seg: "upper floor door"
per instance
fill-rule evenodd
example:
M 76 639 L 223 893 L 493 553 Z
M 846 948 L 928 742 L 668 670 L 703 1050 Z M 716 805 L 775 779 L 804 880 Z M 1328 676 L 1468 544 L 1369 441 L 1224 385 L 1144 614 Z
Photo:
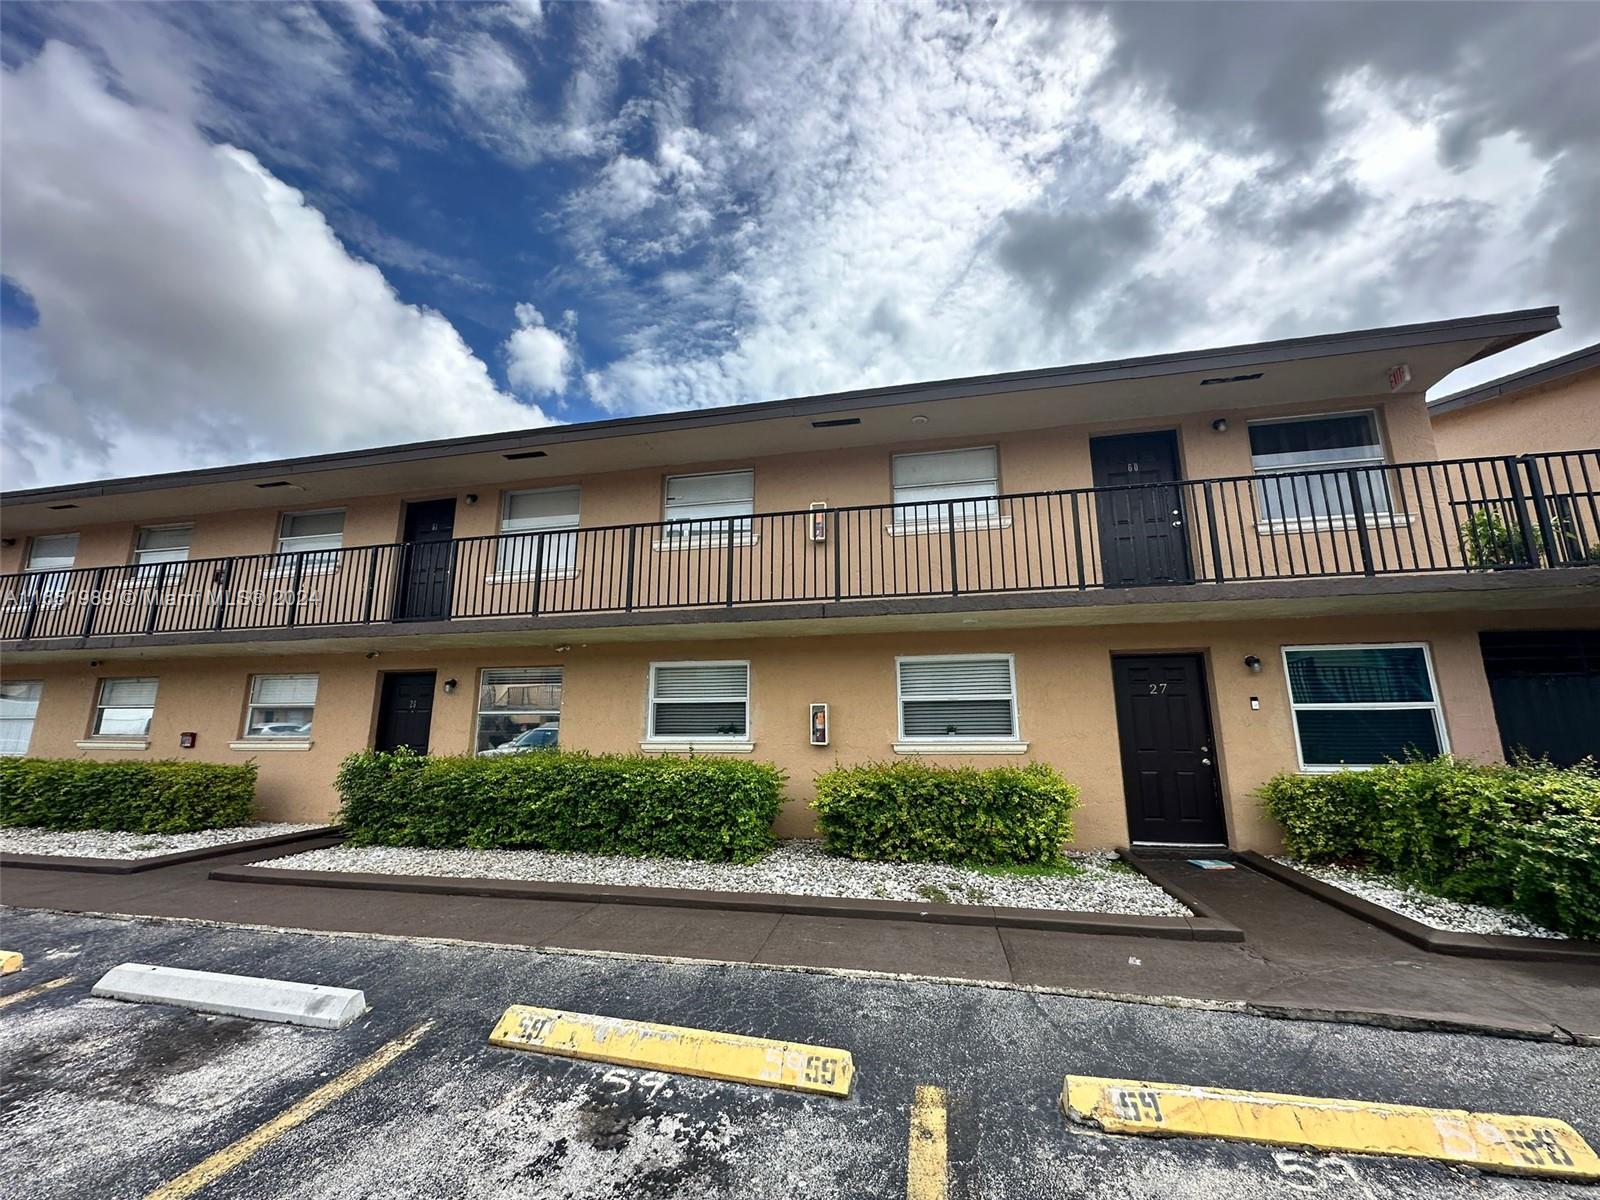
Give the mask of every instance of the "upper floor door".
M 395 620 L 441 620 L 450 618 L 455 556 L 453 533 L 455 499 L 446 499 L 408 503 L 405 510 L 404 539 L 400 557 L 400 569 L 395 607 Z
M 1094 494 L 1103 583 L 1109 587 L 1192 582 L 1183 489 L 1175 485 L 1181 480 L 1176 433 L 1171 430 L 1093 438 L 1089 443 L 1095 488 L 1105 489 Z

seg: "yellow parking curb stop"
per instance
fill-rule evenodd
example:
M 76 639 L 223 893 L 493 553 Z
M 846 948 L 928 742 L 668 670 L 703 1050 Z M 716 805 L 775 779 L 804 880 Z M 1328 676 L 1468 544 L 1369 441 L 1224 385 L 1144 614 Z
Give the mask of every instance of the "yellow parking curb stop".
M 832 1048 L 515 1004 L 507 1009 L 489 1037 L 491 1045 L 645 1069 L 843 1097 L 849 1095 L 855 1073 L 851 1053 Z
M 1541 1116 L 1494 1114 L 1339 1099 L 1066 1075 L 1060 1103 L 1067 1118 L 1115 1133 L 1216 1138 L 1336 1151 L 1425 1158 L 1471 1166 L 1487 1172 L 1560 1178 L 1577 1181 L 1600 1181 L 1600 1159 L 1578 1133 L 1564 1121 Z
M 0 976 L 7 975 L 20 971 L 24 964 L 24 958 L 21 953 L 12 951 L 0 951 Z

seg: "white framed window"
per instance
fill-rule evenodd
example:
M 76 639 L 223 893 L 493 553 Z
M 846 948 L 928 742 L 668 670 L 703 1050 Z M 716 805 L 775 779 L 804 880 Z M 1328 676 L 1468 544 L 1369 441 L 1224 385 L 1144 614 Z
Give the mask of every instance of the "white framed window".
M 91 731 L 94 738 L 148 738 L 158 690 L 158 679 L 147 678 L 109 678 L 101 680 Z
M 538 566 L 545 577 L 570 572 L 575 568 L 577 539 L 576 531 L 579 521 L 580 487 L 572 486 L 505 493 L 503 497 L 499 537 L 496 553 L 496 577 L 531 578 Z
M 730 533 L 737 542 L 753 541 L 751 522 L 754 496 L 754 470 L 740 470 L 716 473 L 667 477 L 664 490 L 664 526 L 656 549 L 726 543 Z
M 139 528 L 136 538 L 133 556 L 134 564 L 141 566 L 187 561 L 189 555 L 193 525 L 187 524 L 168 525 Z
M 24 571 L 31 573 L 41 573 L 70 570 L 74 565 L 80 534 L 41 535 L 33 537 L 29 544 L 29 551 Z
M 648 741 L 747 743 L 750 735 L 749 708 L 749 662 L 743 661 L 653 663 L 650 667 Z
M 1428 647 L 1421 643 L 1284 646 L 1283 651 L 1294 721 L 1299 765 L 1304 772 L 1321 772 L 1401 761 L 1414 752 L 1430 756 L 1448 752 L 1448 742 Z
M 293 513 L 284 513 L 281 518 L 277 547 L 278 554 L 286 556 L 304 553 L 301 563 L 301 571 L 329 571 L 335 567 L 341 547 L 346 515 L 343 509 Z M 293 572 L 296 560 L 287 558 L 274 568 L 274 572 Z
M 952 517 L 957 527 L 988 527 L 998 522 L 998 454 L 995 446 L 894 455 L 891 466 L 893 503 L 897 506 L 894 515 L 894 529 L 949 529 Z
M 952 744 L 1017 743 L 1019 736 L 1013 655 L 1006 654 L 898 657 L 896 661 L 900 743 L 943 743 Z
M 251 677 L 244 729 L 245 739 L 284 739 L 304 741 L 311 736 L 319 681 L 319 675 L 313 674 L 257 675 Z
M 58 605 L 62 603 L 72 577 L 69 573 L 74 565 L 80 534 L 71 534 L 39 535 L 30 539 L 27 557 L 23 569 L 24 573 L 33 577 L 22 584 L 22 593 L 17 599 L 22 603 L 31 603 L 36 597 L 43 604 Z
M 480 672 L 477 713 L 475 749 L 477 754 L 509 754 L 536 749 L 557 747 L 559 743 L 563 672 L 561 667 L 486 668 Z
M 1389 517 L 1392 508 L 1383 466 L 1386 460 L 1375 412 L 1366 411 L 1250 422 L 1248 428 L 1254 473 L 1261 477 L 1256 484 L 1257 503 L 1262 519 L 1270 523 L 1339 525 L 1355 513 L 1350 476 L 1342 472 L 1354 467 L 1360 471 L 1354 478 L 1366 517 Z M 1320 472 L 1306 476 L 1293 476 L 1291 472 Z
M 0 681 L 0 755 L 11 756 L 25 755 L 29 748 L 38 706 L 42 693 L 43 681 Z

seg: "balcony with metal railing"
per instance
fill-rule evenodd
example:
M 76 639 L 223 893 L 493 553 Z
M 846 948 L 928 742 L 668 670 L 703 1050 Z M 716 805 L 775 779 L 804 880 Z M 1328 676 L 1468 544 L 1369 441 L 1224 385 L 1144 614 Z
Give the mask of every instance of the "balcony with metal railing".
M 46 645 L 72 639 L 346 627 L 360 633 L 463 621 L 740 608 L 802 602 L 843 607 L 870 600 L 1216 585 L 1243 582 L 1600 566 L 1600 450 L 1585 450 L 1514 457 L 1488 457 L 996 495 L 992 497 L 762 513 L 740 516 L 29 573 L 0 577 L 0 641 Z

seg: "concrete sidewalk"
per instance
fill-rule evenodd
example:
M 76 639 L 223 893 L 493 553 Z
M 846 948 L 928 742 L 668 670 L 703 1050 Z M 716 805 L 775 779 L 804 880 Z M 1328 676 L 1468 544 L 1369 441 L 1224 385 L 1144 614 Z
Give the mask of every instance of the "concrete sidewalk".
M 259 858 L 257 852 L 121 876 L 85 875 L 11 867 L 0 873 L 0 902 L 20 907 L 188 918 L 288 928 L 387 934 L 776 966 L 846 969 L 1026 985 L 1131 997 L 1175 997 L 1242 1004 L 1263 1013 L 1357 1019 L 1391 1024 L 1462 1026 L 1506 1035 L 1600 1042 L 1600 968 L 1572 964 L 1471 960 L 1430 954 L 1242 865 L 1231 871 L 1205 872 L 1180 860 L 1157 863 L 1153 869 L 1245 930 L 1246 942 L 1229 944 L 913 922 L 597 903 L 416 895 L 214 881 L 207 874 L 217 866 Z

